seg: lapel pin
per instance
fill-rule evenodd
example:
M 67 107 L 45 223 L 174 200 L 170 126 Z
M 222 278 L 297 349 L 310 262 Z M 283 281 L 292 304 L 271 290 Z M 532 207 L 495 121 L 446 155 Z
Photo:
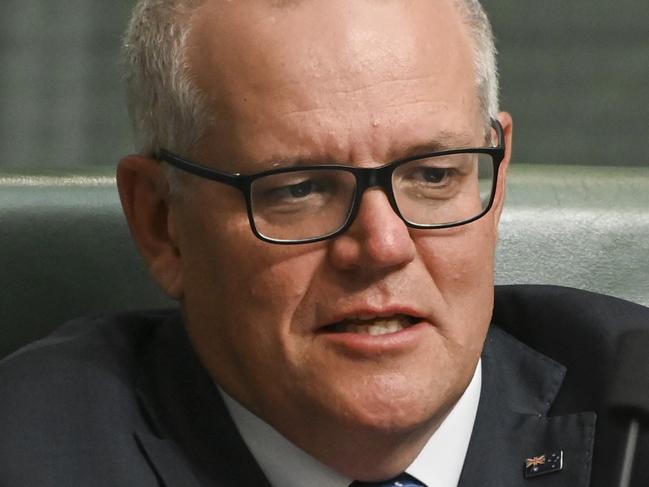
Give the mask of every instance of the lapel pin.
M 563 452 L 561 449 L 560 451 L 527 458 L 525 462 L 525 478 L 532 478 L 544 475 L 561 471 L 563 468 Z

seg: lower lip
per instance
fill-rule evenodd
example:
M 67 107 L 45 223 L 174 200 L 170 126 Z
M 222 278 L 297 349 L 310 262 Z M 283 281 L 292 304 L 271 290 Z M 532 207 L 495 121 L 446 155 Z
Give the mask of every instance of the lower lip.
M 324 332 L 319 335 L 321 338 L 326 340 L 328 344 L 346 352 L 361 356 L 386 354 L 393 353 L 403 353 L 414 349 L 420 344 L 424 334 L 431 328 L 430 323 L 424 322 L 419 323 L 409 326 L 397 332 L 389 333 L 381 335 L 373 335 L 361 333 L 341 332 Z

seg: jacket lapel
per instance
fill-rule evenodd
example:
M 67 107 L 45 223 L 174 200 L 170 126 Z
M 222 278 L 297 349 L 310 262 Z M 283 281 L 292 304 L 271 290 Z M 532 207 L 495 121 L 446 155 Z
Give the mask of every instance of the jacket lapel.
M 134 434 L 134 438 L 157 477 L 162 486 L 169 487 L 175 486 L 200 487 L 200 484 L 178 450 L 176 445 L 170 440 L 165 438 L 161 438 L 153 434 L 147 427 L 136 429 Z
M 524 345 L 494 326 L 488 335 L 482 359 L 483 373 L 482 391 L 474 429 L 458 487 L 513 487 L 517 486 L 544 487 L 587 487 L 589 483 L 596 417 L 595 413 L 587 412 L 562 416 L 547 416 L 548 412 L 556 397 L 565 375 L 564 367 Z M 526 478 L 526 464 L 529 464 L 528 475 L 546 470 L 547 474 Z M 563 454 L 563 466 L 560 470 L 557 463 L 551 463 Z
M 141 354 L 140 376 L 136 388 L 144 420 L 136 429 L 134 437 L 149 463 L 158 476 L 161 484 L 167 487 L 185 486 L 192 487 L 239 487 L 243 485 L 271 487 L 240 436 L 216 388 L 194 354 L 179 317 L 175 316 L 160 327 Z

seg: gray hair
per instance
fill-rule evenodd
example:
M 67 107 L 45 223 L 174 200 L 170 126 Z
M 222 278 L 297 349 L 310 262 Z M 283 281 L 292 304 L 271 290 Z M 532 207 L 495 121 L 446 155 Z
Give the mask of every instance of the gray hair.
M 133 124 L 137 149 L 144 154 L 150 154 L 161 147 L 185 155 L 190 155 L 205 134 L 211 119 L 206 96 L 198 89 L 193 81 L 186 55 L 186 46 L 191 27 L 191 17 L 193 10 L 205 0 L 139 0 L 135 8 L 124 39 L 123 55 L 125 66 L 130 115 Z M 478 0 L 454 0 L 463 14 L 473 39 L 476 76 L 479 100 L 487 122 L 498 114 L 498 81 L 494 40 L 491 27 L 485 12 Z
M 473 43 L 476 77 L 476 81 L 480 103 L 488 125 L 491 119 L 495 119 L 499 111 L 499 83 L 497 65 L 497 52 L 492 28 L 486 13 L 479 0 L 455 0 L 456 4 L 464 14 L 464 19 L 470 30 Z
M 134 10 L 124 38 L 123 51 L 129 110 L 133 126 L 137 150 L 147 155 L 162 147 L 183 154 L 191 153 L 202 137 L 210 119 L 206 97 L 196 86 L 191 77 L 191 71 L 186 58 L 186 46 L 190 32 L 192 11 L 205 0 L 139 0 Z

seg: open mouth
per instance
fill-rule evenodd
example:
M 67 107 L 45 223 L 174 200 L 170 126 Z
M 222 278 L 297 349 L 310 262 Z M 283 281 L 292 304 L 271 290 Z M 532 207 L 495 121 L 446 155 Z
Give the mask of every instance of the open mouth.
M 387 317 L 351 317 L 336 323 L 324 327 L 320 330 L 327 333 L 352 333 L 376 336 L 399 332 L 420 322 L 422 318 L 401 314 Z

